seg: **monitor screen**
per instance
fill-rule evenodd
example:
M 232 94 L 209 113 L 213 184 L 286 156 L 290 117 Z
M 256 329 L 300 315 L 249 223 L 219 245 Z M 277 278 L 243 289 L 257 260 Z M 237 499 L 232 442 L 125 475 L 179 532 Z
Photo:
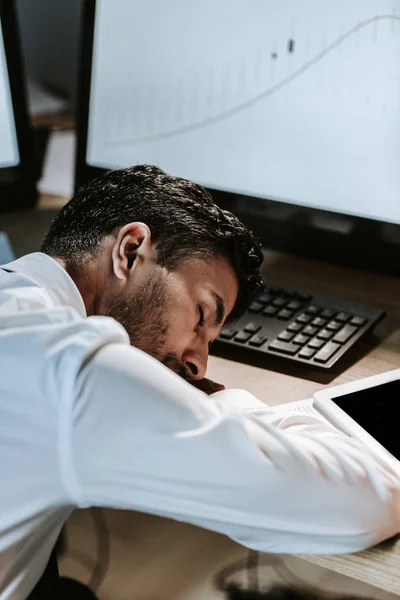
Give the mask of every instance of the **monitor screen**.
M 217 0 L 96 0 L 86 158 L 87 165 L 110 169 L 141 163 L 156 164 L 170 173 L 195 180 L 209 188 L 393 223 L 400 224 L 400 0 L 342 0 L 326 3 L 319 0 Z
M 9 78 L 7 65 L 2 27 L 0 27 L 0 168 L 13 167 L 19 164 L 20 160 L 19 154 L 15 121 L 11 95 Z

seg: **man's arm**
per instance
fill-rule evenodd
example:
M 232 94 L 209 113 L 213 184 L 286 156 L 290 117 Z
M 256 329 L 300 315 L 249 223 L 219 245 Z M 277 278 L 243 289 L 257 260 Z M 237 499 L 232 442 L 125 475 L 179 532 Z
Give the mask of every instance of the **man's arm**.
M 247 546 L 264 551 L 283 553 L 343 553 L 363 549 L 397 533 L 400 528 L 400 479 L 369 453 L 368 449 L 317 418 L 309 417 L 280 419 L 272 409 L 244 411 L 229 403 L 229 390 L 223 392 L 224 398 L 214 400 L 188 384 L 148 355 L 124 344 L 109 344 L 101 349 L 82 367 L 75 386 L 75 401 L 71 409 L 72 429 L 70 466 L 65 470 L 65 483 L 71 496 L 79 489 L 77 505 L 98 505 L 137 510 L 170 517 L 223 533 Z

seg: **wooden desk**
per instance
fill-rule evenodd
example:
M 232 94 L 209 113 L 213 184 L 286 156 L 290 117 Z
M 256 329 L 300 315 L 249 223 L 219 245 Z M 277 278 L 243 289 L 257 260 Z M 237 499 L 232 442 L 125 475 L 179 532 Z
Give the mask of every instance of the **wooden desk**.
M 312 291 L 386 308 L 388 315 L 370 335 L 359 341 L 351 356 L 342 365 L 342 371 L 332 375 L 321 375 L 306 369 L 286 367 L 286 372 L 277 371 L 277 365 L 252 366 L 214 356 L 209 359 L 208 376 L 230 387 L 244 388 L 271 405 L 309 398 L 314 392 L 328 384 L 335 385 L 400 367 L 400 279 L 288 256 L 274 252 L 266 252 L 263 271 L 270 281 L 283 286 Z M 110 572 L 102 589 L 101 599 L 131 599 L 132 590 L 141 589 L 141 600 L 157 598 L 155 589 L 171 600 L 207 600 L 224 597 L 211 591 L 210 572 L 244 556 L 244 549 L 222 536 L 187 525 L 148 515 L 134 514 L 121 511 L 107 511 L 113 550 Z M 302 561 L 341 574 L 400 597 L 400 538 L 366 551 L 353 555 L 324 557 L 316 556 L 301 556 Z M 66 573 L 87 579 L 88 571 L 71 558 L 78 548 L 86 547 L 89 554 L 95 555 L 91 517 L 84 511 L 75 515 L 70 522 L 71 552 L 64 557 L 60 568 Z M 61 198 L 42 197 L 41 205 L 46 208 L 59 207 L 64 203 Z M 185 561 L 190 559 L 194 562 L 187 566 Z M 188 568 L 182 571 L 182 561 Z

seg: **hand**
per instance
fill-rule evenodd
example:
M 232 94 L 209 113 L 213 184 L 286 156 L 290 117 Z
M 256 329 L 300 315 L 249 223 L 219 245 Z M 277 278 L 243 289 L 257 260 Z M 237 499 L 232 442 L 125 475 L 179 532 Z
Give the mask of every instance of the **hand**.
M 193 386 L 209 395 L 214 393 L 225 389 L 225 385 L 217 383 L 207 378 L 203 378 L 202 380 L 188 380 Z

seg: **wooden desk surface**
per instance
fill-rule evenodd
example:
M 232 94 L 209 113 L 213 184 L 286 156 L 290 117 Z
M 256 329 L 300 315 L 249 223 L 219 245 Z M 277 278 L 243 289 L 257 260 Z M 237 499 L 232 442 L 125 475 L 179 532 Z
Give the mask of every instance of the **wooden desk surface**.
M 270 281 L 283 286 L 312 291 L 385 308 L 388 316 L 374 330 L 373 335 L 358 343 L 354 364 L 345 364 L 346 368 L 329 381 L 329 385 L 336 385 L 400 367 L 400 279 L 336 266 L 309 260 L 291 257 L 269 251 L 265 256 L 264 273 Z M 308 398 L 319 389 L 326 386 L 328 378 L 316 375 L 310 370 L 297 369 L 296 376 L 263 368 L 251 366 L 212 356 L 207 373 L 211 378 L 222 382 L 228 387 L 244 388 L 271 405 Z M 391 592 L 400 595 L 400 537 L 395 541 L 355 555 L 320 557 L 303 557 L 309 561 Z

